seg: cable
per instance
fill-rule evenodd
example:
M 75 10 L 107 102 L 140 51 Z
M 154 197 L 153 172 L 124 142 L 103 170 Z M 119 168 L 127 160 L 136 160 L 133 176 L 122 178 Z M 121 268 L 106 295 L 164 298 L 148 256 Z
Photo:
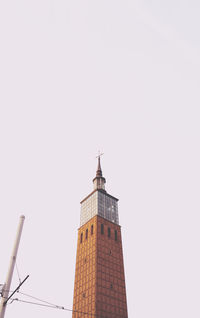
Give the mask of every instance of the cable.
M 92 317 L 101 318 L 106 318 L 100 314 L 100 315 L 87 312 L 84 312 L 67 308 L 66 307 L 53 304 L 50 303 L 42 300 L 40 300 L 38 298 L 25 294 L 25 295 L 34 299 L 38 299 L 39 301 L 45 302 L 45 304 L 43 304 L 35 302 L 27 301 L 20 299 L 16 298 L 12 299 L 11 304 L 15 301 L 16 301 L 33 305 L 42 306 L 40 307 L 45 307 L 62 310 L 79 314 L 87 315 Z M 122 315 L 120 314 L 107 312 L 106 315 L 108 314 L 112 314 L 116 316 L 114 317 L 118 317 L 122 318 Z M 22 292 L 21 294 L 23 294 Z M 123 317 L 125 318 L 125 316 Z
M 58 306 L 54 304 L 46 301 L 38 298 L 25 293 L 20 292 L 18 293 L 31 298 L 39 301 L 47 304 L 52 306 L 56 307 Z
M 19 281 L 21 284 L 21 281 L 18 268 L 17 264 L 17 260 L 15 266 L 16 264 L 16 268 Z
M 102 314 L 100 315 L 87 312 L 82 312 L 80 311 L 67 308 L 63 307 L 65 306 L 60 306 L 46 301 L 22 292 L 18 291 L 18 293 L 27 297 L 29 297 L 35 300 L 37 300 L 44 303 L 45 304 L 34 302 L 28 301 L 16 298 L 11 298 L 11 302 L 8 304 L 12 304 L 15 300 L 16 301 L 33 305 L 37 305 L 38 306 L 51 308 L 56 309 L 64 310 L 70 312 L 72 312 L 98 318 L 99 317 L 103 318 Z M 113 313 L 115 316 L 116 318 L 117 316 L 121 318 L 122 316 L 119 314 Z
M 19 292 L 19 294 L 26 296 L 39 301 L 44 303 L 44 304 L 33 302 L 22 300 L 21 300 L 17 298 L 12 300 L 12 303 L 14 300 L 30 304 L 46 307 L 58 309 L 64 310 L 72 312 L 76 312 L 78 313 L 85 314 L 89 315 L 94 316 L 96 317 L 97 315 L 95 314 L 84 312 L 77 311 L 72 309 L 65 308 L 65 307 L 54 304 L 38 298 L 25 293 Z
M 97 315 L 92 313 L 78 311 L 76 310 L 65 308 L 65 307 L 52 304 L 52 305 L 43 304 L 29 301 L 22 300 L 17 298 L 12 299 L 12 302 L 15 301 L 17 301 L 29 304 L 36 305 L 44 307 L 47 307 L 57 309 L 63 310 L 71 312 L 79 313 L 81 314 L 93 316 L 97 317 Z M 36 297 L 31 297 L 34 298 Z
M 18 293 L 27 297 L 31 298 L 40 302 L 41 303 L 36 302 L 28 301 L 21 299 L 15 298 L 11 298 L 11 304 L 15 301 L 17 301 L 29 304 L 34 305 L 51 308 L 56 309 L 64 310 L 70 312 L 86 315 L 93 317 L 100 318 L 106 318 L 101 314 L 97 314 L 86 312 L 84 312 L 67 308 L 66 307 L 57 305 L 50 302 L 46 301 L 34 296 L 18 291 Z M 114 315 L 116 317 L 122 318 L 122 315 L 118 313 L 116 313 L 106 312 L 105 315 L 110 314 Z
M 94 315 L 97 316 L 94 314 L 83 312 L 79 312 L 72 309 L 68 309 L 62 306 L 57 305 L 43 300 L 25 293 L 20 292 L 18 293 L 23 295 L 39 301 L 44 303 L 48 305 L 40 304 L 43 306 L 48 306 L 46 307 L 50 306 L 48 307 L 53 308 L 61 309 L 73 312 L 76 312 L 84 314 Z M 30 302 L 33 304 L 38 304 L 36 303 Z
M 36 305 L 46 307 L 58 309 L 63 309 L 65 308 L 60 306 L 54 305 L 50 305 L 38 303 L 29 301 L 22 300 L 22 299 L 15 298 L 11 300 L 13 301 L 11 302 L 16 301 L 22 302 L 24 303 Z

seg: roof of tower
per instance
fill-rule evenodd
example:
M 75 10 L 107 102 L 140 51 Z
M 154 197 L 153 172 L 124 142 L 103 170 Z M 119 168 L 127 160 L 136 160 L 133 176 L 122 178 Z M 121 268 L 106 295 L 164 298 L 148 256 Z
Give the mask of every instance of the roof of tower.
M 119 199 L 111 195 L 104 190 L 100 189 L 96 189 L 94 190 L 82 200 L 80 202 L 81 204 L 86 200 L 93 194 L 96 192 L 100 192 L 106 194 L 106 196 L 107 196 L 117 201 L 119 201 Z

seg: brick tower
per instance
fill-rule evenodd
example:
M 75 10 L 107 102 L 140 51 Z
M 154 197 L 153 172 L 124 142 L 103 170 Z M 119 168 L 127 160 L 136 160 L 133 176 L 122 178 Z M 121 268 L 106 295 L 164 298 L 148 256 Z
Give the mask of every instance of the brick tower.
M 99 155 L 96 176 L 93 181 L 94 189 L 88 196 L 81 201 L 81 208 L 80 227 L 78 231 L 78 237 L 76 261 L 75 281 L 74 286 L 73 311 L 72 318 L 90 318 L 94 317 L 101 318 L 128 318 L 127 308 L 125 282 L 122 247 L 121 233 L 121 229 L 118 218 L 118 199 L 107 193 L 105 189 L 105 185 L 106 181 L 102 174 L 100 159 Z

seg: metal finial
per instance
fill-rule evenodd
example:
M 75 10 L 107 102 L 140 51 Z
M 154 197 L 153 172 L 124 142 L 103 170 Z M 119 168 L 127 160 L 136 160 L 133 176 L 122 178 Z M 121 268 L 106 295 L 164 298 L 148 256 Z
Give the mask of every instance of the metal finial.
M 96 157 L 96 158 L 100 158 L 103 154 L 104 156 L 104 153 L 101 153 L 99 149 L 98 154 Z
M 102 154 L 99 150 L 98 152 L 98 156 L 95 157 L 98 158 L 98 164 L 96 174 L 96 176 L 101 177 L 102 177 L 102 173 L 100 159 L 103 154 L 103 152 Z

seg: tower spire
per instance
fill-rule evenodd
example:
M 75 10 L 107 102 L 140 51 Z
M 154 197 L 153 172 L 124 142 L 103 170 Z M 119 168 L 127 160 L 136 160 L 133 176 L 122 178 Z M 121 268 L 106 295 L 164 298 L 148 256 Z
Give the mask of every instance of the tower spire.
M 99 153 L 97 157 L 95 158 L 98 158 L 98 163 L 96 172 L 96 176 L 93 180 L 94 187 L 95 191 L 96 189 L 100 189 L 105 190 L 105 186 L 106 180 L 103 176 L 101 166 L 101 161 L 100 159 L 103 154 L 102 152 L 101 154 L 99 150 Z
M 97 157 L 98 159 L 98 164 L 96 173 L 96 177 L 102 177 L 102 172 L 100 159 L 103 154 L 104 153 L 100 153 L 100 151 Z

